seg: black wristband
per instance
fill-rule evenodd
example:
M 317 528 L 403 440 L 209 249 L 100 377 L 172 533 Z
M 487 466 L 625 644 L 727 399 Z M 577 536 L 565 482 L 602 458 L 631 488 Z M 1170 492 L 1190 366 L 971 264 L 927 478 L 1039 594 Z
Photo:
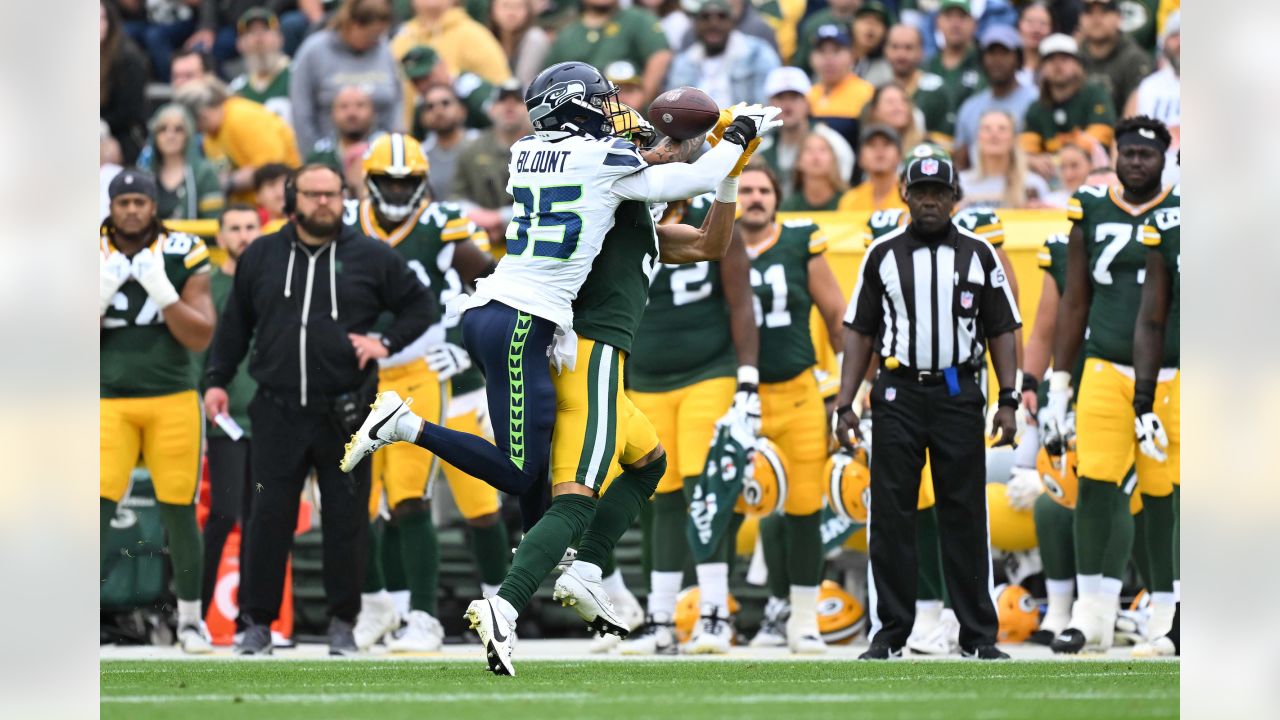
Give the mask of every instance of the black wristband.
M 1024 371 L 1022 382 L 1022 392 L 1037 392 L 1042 381 L 1033 374 Z
M 1156 381 L 1152 380 L 1136 380 L 1133 404 L 1136 416 L 1154 411 L 1153 410 L 1156 386 Z
M 758 130 L 755 122 L 744 116 L 735 119 L 723 133 L 724 140 L 728 141 L 745 149 L 751 141 L 756 137 Z
M 835 410 L 836 416 L 837 418 L 842 417 L 846 414 L 853 412 L 853 407 L 852 403 L 836 407 Z
M 999 392 L 997 398 L 997 405 L 1002 408 L 1007 407 L 1016 409 L 1021 404 L 1020 399 L 1020 394 L 1011 388 L 1002 388 Z
M 737 392 L 746 392 L 752 394 L 758 394 L 758 385 L 753 383 L 746 383 L 740 382 L 737 387 Z

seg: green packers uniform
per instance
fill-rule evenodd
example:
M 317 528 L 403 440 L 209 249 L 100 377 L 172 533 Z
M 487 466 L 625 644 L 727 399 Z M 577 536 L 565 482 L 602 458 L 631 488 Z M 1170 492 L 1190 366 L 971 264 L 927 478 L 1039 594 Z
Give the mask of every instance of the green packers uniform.
M 681 265 L 658 265 L 649 288 L 648 303 L 638 329 L 628 367 L 628 396 L 652 423 L 668 455 L 667 471 L 659 484 L 658 493 L 673 493 L 683 489 L 685 478 L 701 475 L 714 433 L 714 424 L 730 407 L 736 386 L 737 362 L 719 263 L 710 261 Z M 711 194 L 692 199 L 679 222 L 700 226 L 715 199 Z
M 1045 97 L 1029 105 L 1026 113 L 1020 142 L 1025 152 L 1034 153 L 1046 152 L 1055 153 L 1065 144 L 1076 139 L 1080 134 L 1095 126 L 1113 127 L 1116 121 L 1116 111 L 1108 90 L 1096 82 L 1087 80 L 1078 92 L 1063 103 L 1050 105 Z M 1110 136 L 1109 130 L 1100 140 L 1109 144 Z
M 984 208 L 968 208 L 954 214 L 952 220 L 955 225 L 972 233 L 985 240 L 994 247 L 1001 247 L 1005 237 L 1002 222 L 997 214 L 992 210 Z M 864 247 L 868 247 L 872 242 L 909 223 L 910 216 L 908 211 L 901 209 L 888 209 L 873 212 L 869 218 L 863 234 Z
M 1129 34 L 1140 46 L 1149 51 L 1154 51 L 1157 44 L 1157 18 L 1161 4 L 1160 0 L 1120 0 L 1119 5 L 1121 17 L 1121 30 Z
M 249 83 L 248 74 L 243 74 L 233 79 L 228 85 L 228 90 L 232 93 L 263 105 L 292 125 L 292 108 L 289 93 L 289 88 L 291 73 L 291 68 L 287 66 L 281 70 L 261 92 L 256 89 Z
M 639 68 L 643 68 L 648 58 L 657 52 L 669 49 L 666 37 L 656 17 L 647 10 L 639 7 L 618 9 L 603 28 L 589 28 L 580 21 L 570 23 L 559 31 L 544 61 L 545 66 L 572 60 L 585 62 L 597 68 L 605 68 L 612 62 L 624 60 Z
M 809 263 L 811 258 L 826 251 L 827 242 L 818 226 L 808 219 L 796 219 L 777 224 L 774 238 L 761 246 L 747 248 L 752 263 L 750 273 L 760 345 L 759 371 L 763 423 L 762 434 L 776 444 L 786 459 L 792 476 L 784 508 L 789 515 L 809 515 L 820 511 L 823 494 L 820 477 L 827 455 L 826 411 L 812 369 L 817 360 L 810 327 L 810 315 L 814 302 L 809 290 Z
M 1088 254 L 1088 276 L 1092 291 L 1083 351 L 1085 366 L 1080 378 L 1076 404 L 1078 476 L 1108 482 L 1122 482 L 1129 467 L 1137 462 L 1139 487 L 1144 494 L 1162 497 L 1172 493 L 1173 476 L 1172 463 L 1158 463 L 1135 451 L 1132 361 L 1134 330 L 1141 298 L 1146 260 L 1142 228 L 1149 222 L 1175 224 L 1180 213 L 1180 190 L 1168 187 L 1149 203 L 1136 207 L 1123 200 L 1120 187 L 1082 186 L 1068 203 L 1068 216 L 1081 231 Z M 1177 396 L 1178 333 L 1172 332 L 1166 338 L 1162 371 L 1157 390 L 1157 412 L 1168 428 L 1176 428 Z
M 939 76 L 943 81 L 941 86 L 946 108 L 953 126 L 956 112 L 962 103 L 970 96 L 986 86 L 985 77 L 982 71 L 979 50 L 974 45 L 955 68 L 946 68 L 942 61 L 941 51 L 922 66 L 923 72 Z M 932 132 L 935 127 L 928 125 Z

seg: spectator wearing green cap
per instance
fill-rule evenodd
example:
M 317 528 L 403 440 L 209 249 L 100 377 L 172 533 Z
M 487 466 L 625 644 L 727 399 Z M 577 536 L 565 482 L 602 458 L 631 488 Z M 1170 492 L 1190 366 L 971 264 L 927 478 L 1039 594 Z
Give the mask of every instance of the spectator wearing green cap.
M 237 22 L 238 34 L 236 44 L 244 65 L 245 72 L 233 79 L 228 86 L 232 93 L 263 105 L 292 125 L 292 106 L 289 95 L 290 61 L 283 51 L 284 39 L 277 16 L 267 8 L 255 7 L 245 12 Z
M 391 42 L 392 53 L 400 59 L 413 47 L 424 44 L 433 48 L 446 63 L 453 73 L 473 72 L 489 83 L 497 84 L 506 80 L 512 75 L 505 52 L 489 29 L 470 17 L 465 10 L 457 6 L 456 0 L 413 0 L 414 16 L 403 24 Z
M 655 97 L 660 90 L 672 58 L 665 34 L 655 16 L 646 10 L 636 7 L 621 8 L 618 0 L 583 0 L 581 18 L 561 29 L 546 58 L 546 66 L 574 60 L 588 63 L 600 69 L 618 60 L 626 60 L 642 70 L 645 100 Z
M 816 44 L 818 29 L 826 25 L 843 25 L 847 31 L 851 31 L 854 16 L 860 5 L 860 0 L 828 0 L 826 8 L 811 14 L 802 21 L 797 32 L 796 50 L 791 63 L 808 72 L 813 72 L 810 56 Z
M 781 64 L 778 54 L 764 41 L 734 29 L 730 0 L 697 0 L 697 7 L 693 17 L 697 40 L 693 45 L 677 54 L 672 63 L 667 83 L 668 87 L 692 86 L 702 89 L 722 108 L 738 102 L 759 103 L 765 99 L 764 82 L 769 73 Z
M 919 131 L 927 129 L 930 136 L 949 150 L 955 117 L 942 77 L 922 69 L 924 40 L 920 30 L 915 25 L 899 24 L 890 27 L 885 44 L 885 56 L 893 75 L 892 82 L 901 86 L 920 113 Z M 912 142 L 908 137 L 913 133 L 907 133 L 904 137 L 905 147 L 912 147 Z
M 888 31 L 892 24 L 889 12 L 885 5 L 878 0 L 866 0 L 856 11 L 852 25 L 853 48 L 856 59 L 855 64 L 855 73 L 874 86 L 879 86 L 894 79 L 892 69 L 884 55 Z
M 1151 54 L 1144 50 L 1121 28 L 1122 20 L 1119 4 L 1114 0 L 1085 0 L 1080 19 L 1082 46 L 1081 58 L 1087 75 L 1109 90 L 1114 108 L 1123 108 L 1131 95 L 1145 77 L 1151 73 L 1153 66 Z
M 546 67 L 545 59 L 551 45 L 551 39 L 547 32 L 536 24 L 537 14 L 533 0 L 493 0 L 489 8 L 488 27 L 504 50 L 510 69 L 523 87 L 527 87 L 541 70 Z
M 452 85 L 466 111 L 464 125 L 469 128 L 484 128 L 489 127 L 488 106 L 496 91 L 495 87 L 474 73 L 463 73 L 454 78 L 446 62 L 430 46 L 420 45 L 410 50 L 402 59 L 401 66 L 411 86 L 413 100 L 406 122 L 413 136 L 421 140 L 428 133 L 421 123 L 423 98 L 430 88 L 436 85 Z
M 954 119 L 954 114 L 965 99 L 983 86 L 979 55 L 975 42 L 976 22 L 971 12 L 969 0 L 941 0 L 936 22 L 944 42 L 938 53 L 923 66 L 924 71 L 941 77 L 948 103 L 948 111 Z

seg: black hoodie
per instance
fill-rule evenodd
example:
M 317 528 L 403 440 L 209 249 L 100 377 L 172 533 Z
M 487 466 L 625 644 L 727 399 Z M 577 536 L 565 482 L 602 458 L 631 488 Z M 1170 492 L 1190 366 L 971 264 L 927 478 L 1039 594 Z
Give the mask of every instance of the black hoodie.
M 392 354 L 422 335 L 439 315 L 435 300 L 399 253 L 383 242 L 369 238 L 347 225 L 336 240 L 320 248 L 311 248 L 299 240 L 293 222 L 276 232 L 256 239 L 237 261 L 234 285 L 217 325 L 206 373 L 206 387 L 226 387 L 252 343 L 249 372 L 261 388 L 307 405 L 324 407 L 323 399 L 360 389 L 378 368 L 372 360 L 360 371 L 348 333 L 368 334 L 382 313 L 391 313 L 395 318 L 381 337 Z

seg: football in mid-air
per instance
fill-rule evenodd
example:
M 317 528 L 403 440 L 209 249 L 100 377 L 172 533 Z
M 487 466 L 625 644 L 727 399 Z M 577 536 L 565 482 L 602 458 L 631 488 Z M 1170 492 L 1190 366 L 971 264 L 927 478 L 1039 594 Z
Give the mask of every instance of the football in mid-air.
M 713 129 L 719 116 L 720 110 L 716 103 L 704 92 L 696 88 L 686 86 L 667 91 L 658 96 L 651 104 L 648 111 L 649 120 L 659 132 L 675 140 L 687 140 Z

